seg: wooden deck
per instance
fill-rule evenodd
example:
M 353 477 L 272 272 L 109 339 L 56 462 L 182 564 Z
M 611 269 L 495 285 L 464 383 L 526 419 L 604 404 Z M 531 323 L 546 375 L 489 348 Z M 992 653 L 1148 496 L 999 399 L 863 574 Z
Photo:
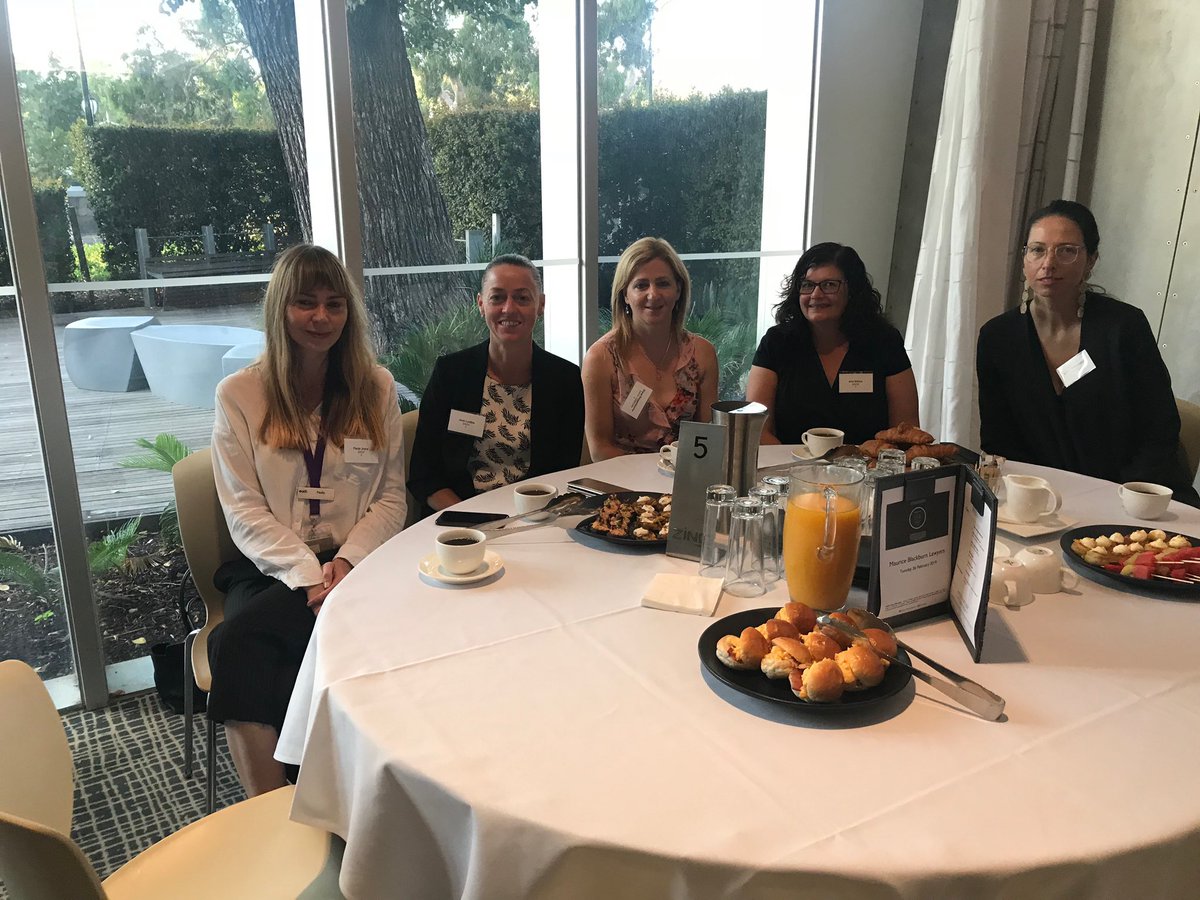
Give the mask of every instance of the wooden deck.
M 140 437 L 154 438 L 158 433 L 172 433 L 193 449 L 209 446 L 214 411 L 190 408 L 156 397 L 147 390 L 125 393 L 94 392 L 77 389 L 62 370 L 62 377 L 85 522 L 158 512 L 173 495 L 169 474 L 121 468 L 119 461 L 139 451 L 133 442 Z M 0 407 L 3 411 L 0 446 L 0 534 L 9 534 L 50 525 L 49 503 L 25 355 L 18 321 L 0 318 Z M 218 324 L 260 328 L 260 313 L 257 304 L 189 310 L 161 310 L 155 312 L 162 324 Z M 62 345 L 62 331 L 67 323 L 96 313 L 55 316 L 57 344 Z M 144 308 L 105 311 L 109 315 L 142 315 Z

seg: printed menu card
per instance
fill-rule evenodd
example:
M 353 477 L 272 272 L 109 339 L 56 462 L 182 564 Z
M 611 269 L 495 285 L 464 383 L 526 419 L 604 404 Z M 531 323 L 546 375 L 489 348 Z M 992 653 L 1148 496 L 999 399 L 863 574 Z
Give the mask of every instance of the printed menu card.
M 996 527 L 996 497 L 973 470 L 961 464 L 879 478 L 876 484 L 873 529 L 874 537 L 868 598 L 869 609 L 894 626 L 949 613 L 976 662 L 981 656 Z

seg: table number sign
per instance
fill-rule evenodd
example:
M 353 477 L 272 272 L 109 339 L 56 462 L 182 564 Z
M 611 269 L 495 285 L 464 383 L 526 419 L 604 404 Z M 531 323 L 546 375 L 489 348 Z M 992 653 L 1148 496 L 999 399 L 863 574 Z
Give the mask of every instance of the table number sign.
M 704 519 L 705 490 L 709 485 L 722 483 L 725 478 L 723 460 L 726 431 L 724 426 L 686 421 L 681 423 L 678 452 L 676 456 L 670 528 L 666 551 L 667 555 L 699 561 Z
M 996 527 L 996 498 L 977 473 L 962 464 L 880 478 L 877 482 L 873 526 L 874 539 L 867 608 L 895 626 L 950 613 L 976 662 L 981 656 Z

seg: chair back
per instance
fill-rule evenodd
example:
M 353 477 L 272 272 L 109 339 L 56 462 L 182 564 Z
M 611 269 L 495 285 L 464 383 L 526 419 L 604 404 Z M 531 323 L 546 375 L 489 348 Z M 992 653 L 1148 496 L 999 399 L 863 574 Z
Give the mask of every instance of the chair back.
M 66 835 L 70 835 L 73 800 L 72 758 L 60 716 L 50 695 L 39 677 L 30 666 L 19 660 L 0 661 L 0 812 L 35 822 Z
M 65 834 L 36 822 L 0 812 L 0 881 L 7 887 L 9 896 L 23 900 L 105 900 L 106 895 L 96 874 L 77 845 Z
M 1180 437 L 1180 442 L 1190 475 L 1194 480 L 1200 467 L 1200 405 L 1176 397 L 1176 402 L 1181 422 Z
M 210 449 L 206 448 L 195 452 L 176 463 L 172 470 L 180 533 L 192 578 L 205 605 L 206 619 L 192 646 L 192 664 L 196 683 L 205 693 L 211 689 L 211 673 L 208 660 L 207 641 L 213 629 L 222 621 L 225 595 L 213 585 L 213 576 L 221 564 L 238 558 L 240 554 L 231 538 L 217 494 Z
M 404 453 L 404 465 L 405 479 L 409 476 L 411 459 L 418 421 L 419 410 L 412 410 L 402 414 L 401 419 L 403 433 Z M 416 499 L 406 487 L 406 517 L 404 525 L 405 528 L 413 524 L 418 520 L 421 502 Z

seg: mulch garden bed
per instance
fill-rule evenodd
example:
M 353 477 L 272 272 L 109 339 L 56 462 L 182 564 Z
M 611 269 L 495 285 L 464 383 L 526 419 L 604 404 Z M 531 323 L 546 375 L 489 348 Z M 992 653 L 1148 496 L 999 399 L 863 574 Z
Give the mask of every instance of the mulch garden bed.
M 128 564 L 93 576 L 93 592 L 99 610 L 106 664 L 111 664 L 149 655 L 151 644 L 182 641 L 187 633 L 178 606 L 180 585 L 188 567 L 181 547 L 163 547 L 157 534 L 142 534 L 130 548 Z M 61 595 L 43 596 L 21 584 L 0 581 L 0 659 L 15 658 L 28 662 L 45 679 L 68 674 L 74 669 L 69 634 Z M 56 549 L 52 543 L 24 547 L 23 556 L 45 570 L 57 565 Z M 194 617 L 202 608 L 189 579 L 186 596 Z

